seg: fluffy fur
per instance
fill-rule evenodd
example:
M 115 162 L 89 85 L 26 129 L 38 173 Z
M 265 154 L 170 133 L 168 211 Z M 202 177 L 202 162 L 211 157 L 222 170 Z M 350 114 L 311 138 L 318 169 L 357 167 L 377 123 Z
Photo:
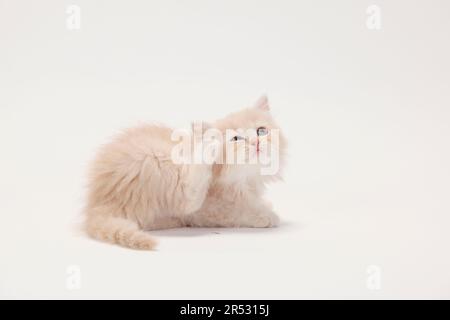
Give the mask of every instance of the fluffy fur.
M 175 164 L 171 158 L 171 152 L 176 142 L 171 140 L 172 129 L 160 126 L 147 125 L 127 130 L 101 149 L 91 167 L 89 177 L 88 199 L 86 209 L 86 231 L 93 238 L 134 249 L 151 250 L 157 244 L 147 231 L 180 227 L 253 227 L 262 228 L 276 226 L 279 221 L 270 204 L 261 198 L 266 183 L 280 176 L 279 172 L 274 176 L 262 176 L 258 164 Z M 209 125 L 224 132 L 229 129 L 265 127 L 269 129 L 278 128 L 271 115 L 266 97 L 262 97 L 254 106 L 232 114 Z M 271 152 L 278 152 L 282 162 L 286 145 L 285 140 L 281 134 L 279 142 Z M 256 140 L 244 146 L 233 144 L 231 148 L 256 148 Z M 226 153 L 225 145 L 233 143 L 226 139 L 222 151 Z M 250 155 L 257 156 L 257 152 L 250 151 Z M 270 133 L 267 138 L 269 143 L 271 139 Z

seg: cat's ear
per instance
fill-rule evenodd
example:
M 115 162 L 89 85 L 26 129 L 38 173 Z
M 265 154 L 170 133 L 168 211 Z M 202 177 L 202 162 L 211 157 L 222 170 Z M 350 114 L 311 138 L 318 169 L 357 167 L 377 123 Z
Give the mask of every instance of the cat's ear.
M 264 95 L 260 97 L 254 105 L 254 108 L 264 111 L 270 111 L 270 108 L 268 99 L 267 95 Z

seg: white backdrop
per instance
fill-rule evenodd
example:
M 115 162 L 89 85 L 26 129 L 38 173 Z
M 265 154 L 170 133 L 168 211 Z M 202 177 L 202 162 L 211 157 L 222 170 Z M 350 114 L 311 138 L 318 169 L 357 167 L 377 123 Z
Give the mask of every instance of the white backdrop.
M 415 298 L 450 298 L 449 215 L 450 139 L 450 5 L 448 1 L 374 0 L 265 1 L 209 0 L 174 1 L 0 0 L 0 298 Z M 272 185 L 268 193 L 284 223 L 275 230 L 179 230 L 154 233 L 160 243 L 157 252 L 137 252 L 91 241 L 76 230 L 83 204 L 85 168 L 98 146 L 119 129 L 144 121 L 158 121 L 174 126 L 186 125 L 192 120 L 213 119 L 252 103 L 262 93 L 268 94 L 275 115 L 290 141 L 290 157 L 284 183 Z M 376 5 L 381 15 L 380 30 L 367 27 L 369 5 Z M 82 10 L 77 30 L 76 8 Z M 65 12 L 73 4 L 75 11 Z

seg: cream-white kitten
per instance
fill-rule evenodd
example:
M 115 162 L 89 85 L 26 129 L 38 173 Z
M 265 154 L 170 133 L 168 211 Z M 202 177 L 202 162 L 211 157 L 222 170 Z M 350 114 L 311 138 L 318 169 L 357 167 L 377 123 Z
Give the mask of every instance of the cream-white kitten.
M 213 163 L 178 163 L 173 160 L 173 149 L 177 144 L 172 135 L 174 130 L 163 126 L 147 125 L 127 130 L 101 149 L 90 170 L 88 196 L 85 225 L 88 234 L 96 239 L 135 249 L 152 250 L 157 242 L 145 231 L 182 227 L 251 227 L 262 228 L 276 226 L 279 221 L 270 204 L 262 198 L 265 184 L 280 176 L 280 168 L 269 175 L 261 174 L 262 164 L 257 160 L 264 154 L 270 158 L 276 153 L 281 165 L 285 154 L 286 142 L 271 115 L 267 97 L 262 97 L 254 106 L 234 113 L 207 126 L 224 134 Z M 224 161 L 231 152 L 238 153 L 243 150 L 246 156 L 245 163 L 236 163 Z M 245 129 L 246 134 L 237 129 Z M 230 136 L 229 132 L 236 132 Z

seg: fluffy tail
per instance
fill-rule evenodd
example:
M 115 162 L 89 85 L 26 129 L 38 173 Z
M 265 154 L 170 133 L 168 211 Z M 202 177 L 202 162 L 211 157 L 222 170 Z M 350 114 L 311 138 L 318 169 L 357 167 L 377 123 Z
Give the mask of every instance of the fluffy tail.
M 92 216 L 87 218 L 86 223 L 86 230 L 89 236 L 95 239 L 133 249 L 142 250 L 153 250 L 156 245 L 156 241 L 149 235 L 140 229 L 138 225 L 133 221 L 122 218 L 103 216 Z

